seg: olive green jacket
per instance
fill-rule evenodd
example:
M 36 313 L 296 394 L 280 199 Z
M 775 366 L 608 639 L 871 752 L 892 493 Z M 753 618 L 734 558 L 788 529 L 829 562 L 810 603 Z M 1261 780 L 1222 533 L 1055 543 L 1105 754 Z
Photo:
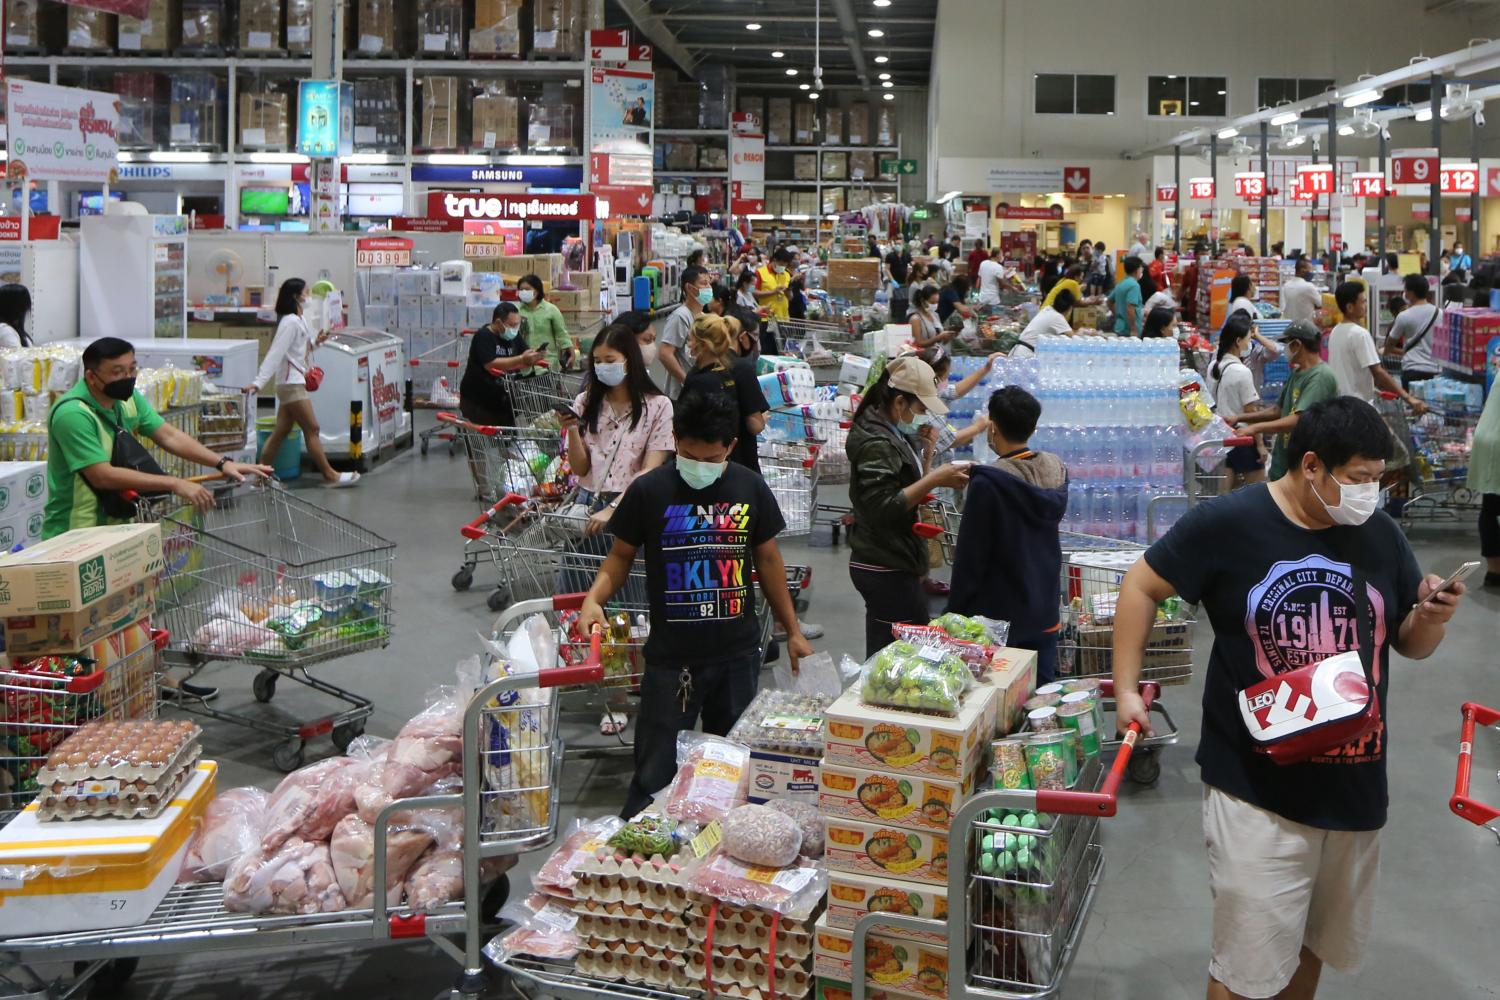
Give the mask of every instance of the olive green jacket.
M 921 462 L 911 441 L 883 418 L 868 412 L 855 422 L 848 433 L 846 452 L 851 466 L 850 499 L 855 521 L 849 535 L 852 563 L 865 563 L 920 576 L 928 572 L 928 552 L 926 542 L 911 530 L 917 519 L 916 508 L 908 505 L 902 491 L 922 477 Z

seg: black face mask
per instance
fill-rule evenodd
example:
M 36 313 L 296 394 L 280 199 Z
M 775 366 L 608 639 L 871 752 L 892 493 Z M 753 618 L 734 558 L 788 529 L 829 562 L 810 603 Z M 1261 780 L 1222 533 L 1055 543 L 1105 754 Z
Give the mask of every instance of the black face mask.
M 112 399 L 123 402 L 131 399 L 134 393 L 137 379 L 133 376 L 104 383 L 102 390 L 105 395 Z

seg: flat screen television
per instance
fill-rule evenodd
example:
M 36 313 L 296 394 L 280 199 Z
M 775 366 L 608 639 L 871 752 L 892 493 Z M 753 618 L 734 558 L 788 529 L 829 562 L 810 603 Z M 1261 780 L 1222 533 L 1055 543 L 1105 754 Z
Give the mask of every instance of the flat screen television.
M 240 211 L 243 216 L 284 216 L 288 214 L 290 205 L 290 194 L 287 188 L 245 188 L 240 191 Z
M 356 217 L 398 217 L 404 215 L 405 208 L 402 184 L 364 183 L 350 183 L 348 187 L 347 214 Z
M 98 190 L 86 190 L 78 192 L 78 216 L 103 214 L 103 207 L 102 192 Z M 124 192 L 112 190 L 109 193 L 111 201 L 120 202 L 125 198 Z

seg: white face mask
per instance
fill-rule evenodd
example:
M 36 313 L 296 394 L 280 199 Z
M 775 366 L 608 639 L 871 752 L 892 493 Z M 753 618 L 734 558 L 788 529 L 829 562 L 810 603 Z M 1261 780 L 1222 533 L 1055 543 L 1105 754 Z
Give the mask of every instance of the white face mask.
M 1340 502 L 1335 506 L 1328 505 L 1314 488 L 1314 493 L 1336 525 L 1357 526 L 1367 522 L 1377 508 L 1380 500 L 1380 487 L 1378 481 L 1360 484 L 1346 484 L 1339 481 L 1330 474 L 1330 478 L 1340 487 Z
M 535 297 L 534 291 L 527 289 L 522 289 L 518 291 L 518 297 L 521 302 L 526 303 L 531 303 Z
M 641 351 L 644 363 L 648 366 L 652 364 L 657 360 L 658 352 L 658 344 L 654 341 L 649 344 L 642 346 Z

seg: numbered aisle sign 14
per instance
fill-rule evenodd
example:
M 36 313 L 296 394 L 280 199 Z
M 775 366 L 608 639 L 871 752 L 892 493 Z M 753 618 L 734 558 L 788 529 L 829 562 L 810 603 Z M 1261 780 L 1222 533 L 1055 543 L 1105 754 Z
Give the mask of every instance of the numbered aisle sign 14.
M 356 267 L 407 267 L 411 265 L 413 241 L 400 237 L 377 237 L 358 240 L 356 248 Z
M 1378 172 L 1359 172 L 1351 175 L 1351 194 L 1356 197 L 1370 197 L 1377 198 L 1384 197 L 1386 193 L 1384 179 L 1384 175 Z

